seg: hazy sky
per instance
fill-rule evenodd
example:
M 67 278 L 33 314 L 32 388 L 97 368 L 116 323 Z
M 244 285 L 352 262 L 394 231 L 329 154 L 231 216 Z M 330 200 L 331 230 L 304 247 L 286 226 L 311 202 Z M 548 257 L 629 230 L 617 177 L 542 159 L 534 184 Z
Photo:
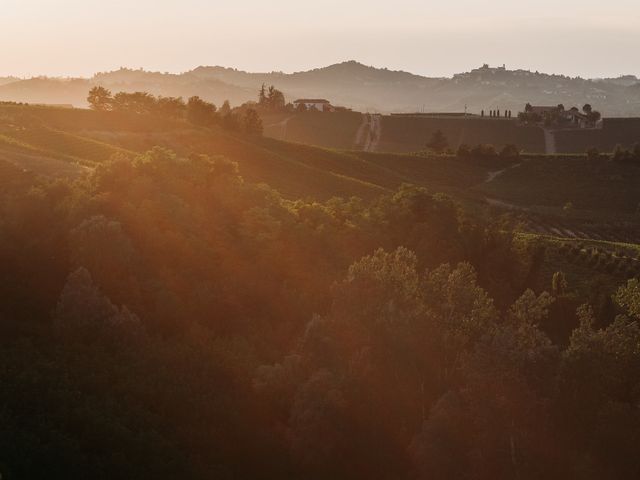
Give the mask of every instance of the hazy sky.
M 0 75 L 87 75 L 124 66 L 176 72 L 188 70 L 200 65 L 221 65 L 256 71 L 298 71 L 352 59 L 368 64 L 436 76 L 466 71 L 483 63 L 589 77 L 617 75 L 624 73 L 640 75 L 640 0 L 259 0 L 0 0 Z

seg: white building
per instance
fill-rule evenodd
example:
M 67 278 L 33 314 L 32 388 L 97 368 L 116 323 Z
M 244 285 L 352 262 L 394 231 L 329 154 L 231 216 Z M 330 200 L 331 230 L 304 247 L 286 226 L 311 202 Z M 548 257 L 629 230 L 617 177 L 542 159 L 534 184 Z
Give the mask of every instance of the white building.
M 297 109 L 303 104 L 307 110 L 328 111 L 333 111 L 334 109 L 329 101 L 325 99 L 298 99 L 293 102 L 294 107 Z

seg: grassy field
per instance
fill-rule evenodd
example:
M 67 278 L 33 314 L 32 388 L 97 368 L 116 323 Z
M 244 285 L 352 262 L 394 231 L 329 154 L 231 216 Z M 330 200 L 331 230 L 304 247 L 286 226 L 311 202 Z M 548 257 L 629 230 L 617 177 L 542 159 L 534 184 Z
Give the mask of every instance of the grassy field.
M 347 149 L 353 148 L 359 127 L 362 123 L 362 113 L 345 111 L 328 113 L 320 112 L 263 114 L 263 123 L 265 127 L 265 135 L 272 138 L 310 145 L 314 145 L 328 148 Z
M 333 196 L 373 198 L 384 192 L 395 189 L 403 183 L 412 183 L 425 186 L 434 191 L 449 191 L 468 188 L 486 177 L 487 170 L 472 163 L 438 157 L 425 157 L 395 154 L 367 154 L 360 152 L 326 149 L 301 144 L 284 142 L 269 138 L 250 140 L 221 131 L 204 131 L 194 129 L 154 135 L 130 133 L 121 133 L 117 135 L 96 132 L 93 136 L 101 141 L 109 141 L 124 149 L 141 152 L 158 145 L 172 149 L 180 154 L 203 153 L 210 155 L 222 155 L 238 163 L 242 174 L 248 181 L 268 183 L 289 198 L 311 197 L 323 200 Z
M 595 147 L 604 152 L 612 152 L 617 145 L 622 145 L 623 147 L 630 148 L 636 143 L 640 143 L 640 119 L 626 118 L 612 118 L 610 119 L 604 119 L 603 128 L 591 130 L 563 130 L 555 132 L 556 145 L 559 152 L 582 152 L 591 147 Z
M 483 193 L 494 198 L 526 207 L 541 206 L 562 208 L 569 203 L 575 209 L 596 211 L 601 210 L 608 215 L 614 212 L 632 214 L 636 212 L 640 203 L 640 169 L 631 165 L 622 165 L 605 158 L 595 161 L 588 161 L 585 156 L 538 156 L 525 159 L 517 168 L 508 169 L 493 181 L 478 187 Z
M 380 152 L 408 153 L 424 150 L 427 142 L 435 130 L 442 130 L 453 149 L 464 143 L 471 145 L 482 143 L 489 143 L 499 146 L 515 144 L 529 153 L 545 153 L 544 131 L 537 127 L 523 127 L 512 121 L 474 117 L 456 118 L 398 115 L 382 116 L 382 126 L 381 137 L 376 150 Z M 356 146 L 358 132 L 363 120 L 362 114 L 355 112 L 339 112 L 331 113 L 308 112 L 302 113 L 293 113 L 263 114 L 266 135 L 277 139 L 331 148 L 350 149 Z
M 451 148 L 455 149 L 461 144 L 474 145 L 484 143 L 492 144 L 499 147 L 508 144 L 514 144 L 525 151 L 533 153 L 544 153 L 545 149 L 544 134 L 540 128 L 519 126 L 516 121 L 511 121 L 504 119 L 492 119 L 475 117 L 457 118 L 413 116 L 384 116 L 382 123 L 382 136 L 378 147 L 378 151 L 407 152 L 423 150 L 426 144 L 436 130 L 441 130 L 447 138 Z

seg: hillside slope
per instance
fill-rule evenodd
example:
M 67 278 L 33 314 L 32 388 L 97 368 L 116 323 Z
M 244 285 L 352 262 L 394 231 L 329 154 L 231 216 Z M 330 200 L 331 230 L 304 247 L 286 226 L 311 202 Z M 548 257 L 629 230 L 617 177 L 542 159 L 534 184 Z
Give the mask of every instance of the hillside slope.
M 0 106 L 0 134 L 5 138 L 4 155 L 20 165 L 23 161 L 19 155 L 32 155 L 89 167 L 106 161 L 115 154 L 128 155 L 149 150 L 155 146 L 168 148 L 183 156 L 202 154 L 225 157 L 239 164 L 242 175 L 251 182 L 267 183 L 289 198 L 309 197 L 324 200 L 333 196 L 373 198 L 404 183 L 416 183 L 438 191 L 467 188 L 481 181 L 487 173 L 485 168 L 466 162 L 450 161 L 444 162 L 439 158 L 398 155 L 364 155 L 349 151 L 333 150 L 268 138 L 251 138 L 230 133 L 221 129 L 200 129 L 183 122 L 168 121 L 152 117 L 93 112 L 88 110 L 45 108 L 21 106 Z M 25 168 L 37 169 L 37 165 L 23 164 Z
M 560 104 L 581 106 L 586 103 L 591 103 L 606 116 L 640 116 L 640 88 L 635 77 L 625 77 L 624 82 L 616 79 L 592 80 L 520 70 L 510 70 L 486 66 L 446 78 L 432 78 L 404 72 L 372 67 L 351 61 L 326 67 L 289 74 L 280 72 L 252 73 L 230 68 L 204 66 L 179 74 L 164 73 L 125 69 L 97 74 L 89 79 L 73 79 L 39 78 L 11 81 L 4 85 L 0 81 L 0 100 L 37 103 L 86 105 L 86 92 L 89 85 L 102 85 L 115 91 L 130 91 L 143 90 L 157 95 L 186 97 L 197 95 L 219 105 L 227 98 L 235 105 L 255 99 L 257 91 L 262 84 L 274 85 L 283 91 L 289 102 L 301 97 L 325 97 L 335 104 L 349 107 L 362 112 L 418 112 L 467 111 L 478 113 L 482 110 L 497 109 L 519 111 L 527 103 L 546 105 Z

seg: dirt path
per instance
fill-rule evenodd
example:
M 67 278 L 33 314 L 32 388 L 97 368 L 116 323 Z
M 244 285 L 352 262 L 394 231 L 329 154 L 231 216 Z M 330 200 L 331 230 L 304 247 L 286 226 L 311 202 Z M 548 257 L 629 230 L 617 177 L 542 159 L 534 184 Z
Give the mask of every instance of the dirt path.
M 545 153 L 548 155 L 552 155 L 557 153 L 556 141 L 555 136 L 555 132 L 552 130 L 544 128 L 545 144 Z
M 293 115 L 288 117 L 277 123 L 271 124 L 266 127 L 269 128 L 278 127 L 282 130 L 280 130 L 280 135 L 279 139 L 282 140 L 286 140 L 287 132 L 287 128 L 289 121 L 294 117 Z
M 489 172 L 488 172 L 486 180 L 482 183 L 488 184 L 486 183 L 490 183 L 503 174 L 507 171 L 518 167 L 522 165 L 522 163 L 518 163 L 511 166 L 497 171 Z
M 356 148 L 368 152 L 372 152 L 376 151 L 381 138 L 382 128 L 382 116 L 378 114 L 364 114 L 362 123 L 358 130 L 354 144 Z

